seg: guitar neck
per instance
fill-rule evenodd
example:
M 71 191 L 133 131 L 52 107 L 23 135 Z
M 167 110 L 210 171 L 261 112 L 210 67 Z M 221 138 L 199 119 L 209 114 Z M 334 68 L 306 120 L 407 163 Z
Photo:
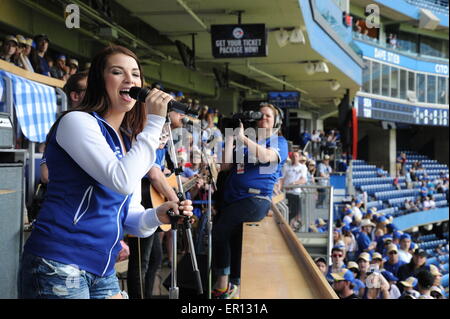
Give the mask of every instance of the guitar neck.
M 197 181 L 200 177 L 201 176 L 195 176 L 195 177 L 188 181 L 182 184 L 184 192 L 190 191 L 189 190 L 193 187 L 194 187 Z

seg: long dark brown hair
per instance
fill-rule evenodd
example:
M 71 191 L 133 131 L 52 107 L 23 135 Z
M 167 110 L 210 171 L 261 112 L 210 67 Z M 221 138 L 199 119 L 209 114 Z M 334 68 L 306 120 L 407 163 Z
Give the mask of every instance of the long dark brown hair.
M 110 56 L 116 54 L 122 54 L 130 56 L 136 60 L 140 73 L 141 84 L 145 83 L 142 68 L 136 55 L 130 50 L 122 46 L 110 44 L 102 50 L 93 58 L 88 76 L 86 93 L 80 104 L 80 106 L 72 110 L 88 112 L 96 112 L 102 117 L 106 114 L 110 107 L 110 103 L 105 86 L 104 71 L 106 67 L 107 61 Z M 121 128 L 133 139 L 143 130 L 146 119 L 146 112 L 144 103 L 136 102 L 132 109 L 126 113 L 121 125 Z

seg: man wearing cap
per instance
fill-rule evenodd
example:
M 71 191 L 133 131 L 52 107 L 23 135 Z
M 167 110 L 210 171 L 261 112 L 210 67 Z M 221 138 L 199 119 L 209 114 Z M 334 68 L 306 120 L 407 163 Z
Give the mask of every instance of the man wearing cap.
M 398 253 L 398 249 L 396 245 L 392 244 L 391 244 L 387 247 L 386 251 L 388 258 L 388 259 L 384 264 L 384 268 L 395 276 L 397 276 L 399 268 L 405 264 L 405 262 L 400 260 L 399 261 Z
M 51 76 L 50 72 L 50 68 L 47 61 L 46 56 L 49 44 L 49 38 L 45 35 L 41 34 L 34 37 L 35 48 L 31 54 L 31 60 L 33 68 L 36 72 L 47 76 Z
M 401 266 L 398 271 L 398 277 L 399 277 L 401 281 L 411 276 L 416 276 L 418 272 L 422 271 L 420 270 L 425 270 L 429 271 L 429 266 L 426 265 L 427 255 L 427 254 L 424 249 L 418 248 L 414 253 L 413 257 L 409 263 Z
M 430 264 L 429 267 L 430 267 L 430 271 L 434 278 L 434 280 L 432 290 L 440 292 L 441 295 L 443 295 L 445 290 L 443 286 L 441 284 L 442 274 L 439 269 L 438 267 L 433 264 Z
M 402 291 L 403 289 L 402 296 L 408 295 L 414 297 L 414 299 L 418 298 L 420 295 L 420 293 L 413 288 L 417 285 L 417 280 L 416 278 L 411 276 L 412 277 L 409 277 L 405 280 L 398 282 L 400 283 L 399 287 Z
M 399 244 L 400 246 L 398 251 L 399 259 L 400 260 L 406 263 L 409 263 L 412 257 L 411 253 L 409 252 L 411 244 L 411 237 L 409 234 L 405 233 L 400 237 L 400 242 Z
M 31 72 L 35 72 L 30 61 L 29 58 L 30 53 L 33 40 L 29 38 L 25 38 L 21 35 L 17 35 L 16 37 L 18 41 L 19 54 L 18 57 L 18 65 L 23 68 Z
M 359 267 L 360 274 L 359 279 L 365 282 L 366 278 L 367 278 L 367 274 L 369 271 L 370 264 L 371 258 L 370 254 L 366 252 L 360 253 L 356 261 Z
M 383 268 L 383 256 L 379 253 L 378 252 L 374 252 L 372 255 L 372 257 L 371 266 L 375 266 L 378 270 L 382 270 Z
M 356 239 L 357 241 L 359 252 L 372 252 L 376 247 L 376 242 L 371 239 L 372 230 L 375 225 L 371 221 L 367 219 L 363 219 L 361 223 L 361 232 L 358 234 Z
M 353 261 L 349 261 L 351 262 L 348 262 L 347 269 L 351 270 L 354 274 L 355 279 L 354 284 L 354 290 L 353 288 L 355 295 L 356 295 L 361 298 L 363 295 L 366 287 L 363 281 L 359 279 L 360 275 L 359 267 L 357 263 Z
M 14 63 L 13 58 L 18 46 L 18 43 L 17 38 L 12 35 L 9 35 L 5 37 L 0 53 L 0 59 L 4 60 L 8 62 Z
M 68 68 L 68 72 L 69 76 L 74 74 L 78 72 L 79 68 L 79 65 L 78 60 L 77 60 L 73 58 L 71 59 L 69 59 L 67 63 Z
M 361 299 L 353 292 L 354 286 L 354 280 L 355 280 L 353 272 L 349 270 L 344 268 L 340 272 L 336 273 L 332 273 L 331 275 L 333 279 L 333 288 L 340 298 L 341 299 Z

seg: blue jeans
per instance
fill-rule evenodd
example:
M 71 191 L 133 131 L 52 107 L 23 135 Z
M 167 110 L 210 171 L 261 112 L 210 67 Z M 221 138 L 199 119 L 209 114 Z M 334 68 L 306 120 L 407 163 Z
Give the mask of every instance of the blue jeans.
M 68 265 L 33 255 L 28 253 L 23 253 L 20 270 L 19 297 L 25 299 L 105 299 L 121 293 L 117 276 L 115 274 L 107 277 L 101 277 L 80 269 L 75 265 Z
M 271 203 L 267 200 L 259 198 L 252 197 L 237 201 L 223 208 L 220 214 L 214 224 L 213 231 L 213 248 L 215 271 L 215 275 L 230 275 L 230 282 L 239 285 L 240 283 L 242 243 L 242 233 L 243 229 L 242 224 L 245 222 L 256 222 L 262 220 L 267 214 L 270 208 Z

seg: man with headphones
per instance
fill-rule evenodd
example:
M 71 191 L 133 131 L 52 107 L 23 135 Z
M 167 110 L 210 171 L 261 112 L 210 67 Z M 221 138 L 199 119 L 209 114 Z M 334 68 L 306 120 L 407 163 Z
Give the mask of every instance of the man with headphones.
M 282 124 L 282 111 L 271 104 L 263 103 L 258 110 L 264 115 L 257 123 L 256 139 L 247 134 L 249 129 L 244 132 L 243 125 L 235 131 L 234 136 L 225 136 L 225 164 L 222 164 L 222 170 L 230 170 L 229 175 L 225 183 L 223 195 L 224 204 L 219 215 L 215 221 L 213 231 L 213 257 L 215 272 L 217 279 L 212 294 L 213 298 L 222 299 L 229 299 L 238 298 L 239 293 L 242 243 L 242 223 L 247 222 L 256 222 L 262 220 L 270 210 L 273 187 L 281 175 L 281 169 L 288 156 L 288 145 L 286 139 L 278 134 Z M 236 146 L 233 150 L 234 140 L 236 140 Z

